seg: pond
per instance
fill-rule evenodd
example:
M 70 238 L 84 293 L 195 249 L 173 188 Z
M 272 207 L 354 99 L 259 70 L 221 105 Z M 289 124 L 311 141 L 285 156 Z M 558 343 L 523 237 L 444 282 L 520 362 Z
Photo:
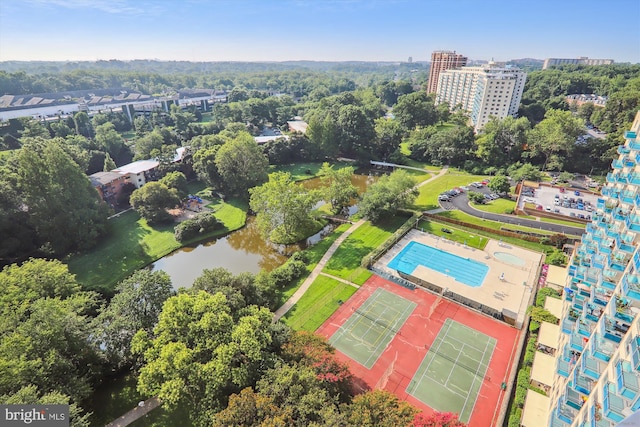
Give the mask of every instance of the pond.
M 235 274 L 244 272 L 257 273 L 261 270 L 270 271 L 284 263 L 290 254 L 316 243 L 333 229 L 333 225 L 328 226 L 302 243 L 294 245 L 273 245 L 268 243 L 261 237 L 256 225 L 254 217 L 248 217 L 246 226 L 224 237 L 215 239 L 190 247 L 181 248 L 155 262 L 151 267 L 154 271 L 163 270 L 169 274 L 175 289 L 192 286 L 194 280 L 201 275 L 204 269 L 223 267 Z M 92 418 L 92 425 L 103 425 L 133 408 L 142 398 L 135 389 L 135 378 L 131 376 L 122 376 L 109 380 L 93 393 L 91 401 L 100 403 L 91 409 L 95 412 Z M 153 426 L 174 425 L 178 422 L 185 424 L 188 414 L 169 414 L 162 409 L 158 409 L 131 425 L 142 427 Z M 366 190 L 367 186 L 376 181 L 378 177 L 365 174 L 357 174 L 351 180 L 361 194 Z M 305 188 L 321 188 L 321 179 L 316 178 L 304 181 Z
M 289 255 L 306 247 L 307 243 L 292 245 L 274 245 L 267 242 L 261 237 L 255 222 L 255 217 L 248 217 L 246 226 L 224 237 L 211 240 L 192 247 L 183 247 L 155 262 L 152 267 L 153 271 L 163 270 L 170 275 L 174 289 L 192 286 L 194 280 L 200 276 L 204 269 L 223 267 L 234 274 L 247 272 L 256 274 L 262 270 L 271 271 L 285 262 Z M 313 241 L 319 241 L 319 232 L 317 236 L 311 236 Z
M 219 267 L 225 268 L 234 274 L 247 272 L 256 274 L 262 270 L 271 271 L 285 262 L 288 257 L 293 253 L 316 243 L 334 228 L 329 225 L 315 235 L 298 244 L 290 245 L 273 245 L 262 238 L 256 226 L 254 217 L 248 217 L 246 226 L 224 237 L 215 239 L 192 246 L 183 247 L 156 261 L 151 267 L 153 271 L 163 270 L 170 275 L 174 289 L 192 286 L 194 280 L 200 276 L 204 269 L 211 269 Z M 361 194 L 366 190 L 367 186 L 376 181 L 378 177 L 361 174 L 352 176 L 352 182 Z M 302 182 L 304 187 L 310 189 L 317 189 L 323 187 L 320 178 L 314 178 Z M 353 205 L 349 210 L 350 216 L 358 210 L 354 200 Z M 321 202 L 317 208 L 325 202 Z

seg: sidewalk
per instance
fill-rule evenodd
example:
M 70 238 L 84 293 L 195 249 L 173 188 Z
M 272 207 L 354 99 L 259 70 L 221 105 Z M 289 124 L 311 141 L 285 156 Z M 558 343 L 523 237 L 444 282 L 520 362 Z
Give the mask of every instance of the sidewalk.
M 274 314 L 274 320 L 278 320 L 290 310 L 300 299 L 318 276 L 330 258 L 344 240 L 359 227 L 367 221 L 362 219 L 355 223 L 339 237 L 334 242 L 324 255 L 310 274 L 300 287 Z
M 355 223 L 338 238 L 327 251 L 311 273 L 296 292 L 274 313 L 274 320 L 277 321 L 283 316 L 295 305 L 308 289 L 321 272 L 324 267 L 333 254 L 344 240 L 359 227 L 367 221 L 362 219 Z M 420 187 L 446 174 L 448 170 L 448 167 L 444 167 L 438 174 L 418 184 L 416 187 Z M 352 285 L 353 284 L 333 276 L 328 276 Z

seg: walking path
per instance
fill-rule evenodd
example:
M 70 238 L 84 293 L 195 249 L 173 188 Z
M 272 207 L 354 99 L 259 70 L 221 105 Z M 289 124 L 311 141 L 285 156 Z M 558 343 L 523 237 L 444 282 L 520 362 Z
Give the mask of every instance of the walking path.
M 296 292 L 274 313 L 274 320 L 278 320 L 290 310 L 295 305 L 308 289 L 316 278 L 321 274 L 333 278 L 342 282 L 353 286 L 357 286 L 350 282 L 340 278 L 326 274 L 321 272 L 324 267 L 333 254 L 344 240 L 359 227 L 367 221 L 362 219 L 355 223 L 338 238 L 327 251 L 311 273 Z M 416 189 L 447 173 L 448 168 L 444 167 L 438 174 L 416 185 Z
M 337 238 L 321 259 L 313 270 L 300 287 L 274 314 L 274 320 L 278 320 L 294 306 L 304 294 L 321 272 L 324 267 L 333 254 L 344 240 L 359 227 L 367 221 L 362 219 L 355 223 L 340 236 Z
M 122 416 L 106 425 L 105 427 L 123 427 L 127 426 L 140 418 L 144 416 L 154 409 L 161 405 L 161 402 L 157 396 L 144 401 L 140 404 Z

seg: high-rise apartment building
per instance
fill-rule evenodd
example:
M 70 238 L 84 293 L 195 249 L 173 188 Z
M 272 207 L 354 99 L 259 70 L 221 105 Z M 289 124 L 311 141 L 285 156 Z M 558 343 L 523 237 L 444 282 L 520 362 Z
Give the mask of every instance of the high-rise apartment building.
M 555 379 L 549 398 L 550 412 L 548 420 L 540 425 L 555 427 L 612 427 L 640 409 L 640 144 L 640 111 L 629 131 L 624 132 L 625 144 L 617 149 L 619 157 L 612 162 L 612 172 L 607 175 L 607 182 L 597 203 L 597 208 L 569 262 L 567 282 L 565 286 L 555 367 Z
M 480 129 L 488 122 L 491 117 L 503 118 L 509 115 L 515 116 L 518 110 L 523 91 L 526 78 L 526 73 L 518 68 L 498 63 L 491 62 L 482 66 L 470 67 L 465 67 L 443 71 L 440 75 L 436 92 L 436 104 L 447 102 L 451 108 L 461 105 L 463 109 L 469 112 L 471 123 L 476 130 Z
M 578 58 L 549 58 L 545 59 L 542 70 L 546 69 L 551 66 L 564 65 L 570 64 L 583 65 L 609 65 L 614 63 L 614 59 L 591 59 L 587 57 L 582 57 Z
M 455 51 L 434 51 L 431 55 L 431 61 L 429 75 L 429 79 L 427 89 L 427 93 L 435 93 L 437 89 L 439 74 L 446 70 L 466 66 L 467 62 L 467 57 L 456 53 Z

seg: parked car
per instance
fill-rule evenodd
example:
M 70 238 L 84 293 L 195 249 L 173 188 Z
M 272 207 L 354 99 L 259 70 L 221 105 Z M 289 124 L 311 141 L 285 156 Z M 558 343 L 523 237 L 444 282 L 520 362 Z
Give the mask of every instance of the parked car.
M 574 194 L 577 196 L 580 196 L 580 191 L 576 190 L 575 192 L 574 190 Z
M 450 201 L 451 199 L 449 195 L 445 194 L 442 194 L 438 196 L 438 200 L 441 201 Z
M 547 206 L 543 209 L 547 212 L 551 212 L 552 210 L 553 209 L 549 206 Z

